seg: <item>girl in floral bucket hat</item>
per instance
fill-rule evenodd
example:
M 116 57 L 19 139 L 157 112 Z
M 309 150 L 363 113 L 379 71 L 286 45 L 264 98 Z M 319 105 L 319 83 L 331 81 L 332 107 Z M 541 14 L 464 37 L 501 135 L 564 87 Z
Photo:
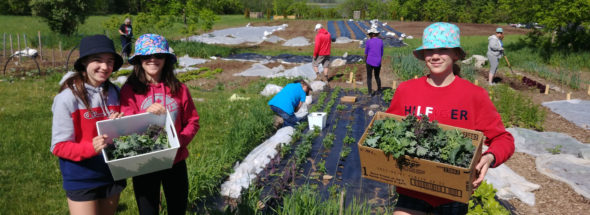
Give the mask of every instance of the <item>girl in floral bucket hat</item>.
M 199 117 L 188 88 L 176 78 L 173 71 L 177 56 L 170 52 L 167 40 L 162 36 L 154 34 L 146 34 L 139 37 L 135 45 L 135 54 L 128 60 L 134 67 L 133 71 L 121 90 L 121 109 L 126 115 L 130 115 L 148 112 L 155 114 L 164 114 L 168 111 L 173 119 L 180 144 L 172 168 L 139 176 L 133 177 L 133 186 L 140 214 L 159 214 L 160 188 L 162 185 L 166 199 L 168 214 L 185 214 L 188 198 L 188 182 L 187 169 L 185 160 L 188 156 L 187 146 L 191 141 L 199 129 Z
M 489 148 L 482 155 L 476 166 L 477 174 L 474 181 L 469 186 L 474 189 L 480 185 L 489 168 L 494 168 L 500 165 L 510 158 L 514 151 L 514 139 L 511 134 L 506 131 L 499 114 L 490 99 L 486 90 L 454 74 L 454 68 L 459 68 L 454 62 L 465 57 L 465 53 L 460 46 L 460 32 L 458 27 L 452 24 L 439 22 L 429 25 L 424 31 L 423 44 L 414 51 L 414 57 L 424 61 L 429 70 L 429 74 L 420 78 L 409 80 L 400 84 L 395 93 L 387 113 L 405 116 L 411 114 L 418 116 L 426 116 L 431 120 L 436 120 L 440 123 L 463 128 L 481 131 L 486 136 L 485 143 Z M 399 198 L 394 213 L 395 215 L 410 214 L 466 214 L 469 206 L 466 204 L 398 187 Z

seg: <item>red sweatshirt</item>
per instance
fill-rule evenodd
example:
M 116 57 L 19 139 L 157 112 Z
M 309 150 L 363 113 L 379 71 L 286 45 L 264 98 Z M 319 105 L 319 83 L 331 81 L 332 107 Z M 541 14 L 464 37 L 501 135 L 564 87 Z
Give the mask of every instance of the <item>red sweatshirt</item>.
M 514 139 L 510 133 L 506 131 L 500 116 L 485 90 L 457 76 L 451 84 L 445 87 L 435 87 L 426 82 L 427 77 L 425 76 L 418 79 L 409 80 L 400 84 L 395 93 L 389 108 L 386 112 L 399 115 L 405 116 L 409 114 L 420 115 L 426 115 L 432 120 L 436 120 L 440 123 L 463 128 L 481 131 L 486 137 L 485 143 L 489 148 L 484 154 L 490 153 L 494 155 L 495 161 L 492 167 L 496 167 L 508 160 L 514 152 Z M 435 207 L 439 205 L 453 202 L 450 200 L 441 198 L 401 188 L 397 188 L 399 193 L 415 198 L 424 200 Z
M 323 28 L 321 28 L 316 35 L 315 40 L 315 46 L 314 50 L 313 55 L 314 58 L 321 55 L 324 56 L 328 56 L 330 55 L 331 41 L 331 36 L 329 32 Z
M 144 94 L 136 94 L 130 85 L 126 84 L 121 88 L 121 112 L 125 113 L 125 115 L 131 115 L 145 112 L 148 107 L 155 102 L 165 104 L 166 109 L 170 112 L 171 116 L 174 120 L 175 127 L 178 134 L 180 145 L 174 163 L 184 160 L 188 157 L 188 151 L 186 147 L 190 143 L 200 127 L 199 124 L 199 116 L 194 105 L 191 95 L 186 86 L 182 83 L 181 86 L 180 91 L 173 95 L 170 93 L 170 88 L 162 83 L 157 84 L 148 84 L 148 91 Z

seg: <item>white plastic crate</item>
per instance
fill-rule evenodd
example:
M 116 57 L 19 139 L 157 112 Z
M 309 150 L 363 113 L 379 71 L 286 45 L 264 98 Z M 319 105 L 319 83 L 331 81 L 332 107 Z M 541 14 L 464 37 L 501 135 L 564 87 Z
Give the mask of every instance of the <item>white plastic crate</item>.
M 150 124 L 156 124 L 165 128 L 170 148 L 151 152 L 139 155 L 113 160 L 109 160 L 104 149 L 102 151 L 103 156 L 110 170 L 114 180 L 118 180 L 154 172 L 172 167 L 177 151 L 180 146 L 177 134 L 170 114 L 167 110 L 167 114 L 157 115 L 149 113 L 145 113 L 122 117 L 117 119 L 106 120 L 97 122 L 97 129 L 99 135 L 105 134 L 109 136 L 105 141 L 108 143 L 112 143 L 113 138 L 128 135 L 135 133 L 144 133 Z
M 312 130 L 313 130 L 315 126 L 321 127 L 320 128 L 321 131 L 325 126 L 327 119 L 327 113 L 325 112 L 313 112 L 308 115 L 308 121 L 309 129 Z

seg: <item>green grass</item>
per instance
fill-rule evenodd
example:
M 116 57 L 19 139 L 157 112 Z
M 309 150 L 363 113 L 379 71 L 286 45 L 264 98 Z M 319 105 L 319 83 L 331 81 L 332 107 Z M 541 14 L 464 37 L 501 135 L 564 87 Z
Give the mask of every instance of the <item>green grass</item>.
M 284 197 L 283 198 L 283 205 L 276 210 L 276 214 L 282 215 L 293 214 L 339 214 L 340 207 L 339 202 L 340 196 L 345 194 L 345 192 L 337 192 L 331 193 L 329 197 L 324 200 L 316 189 L 308 184 L 304 185 L 299 187 L 290 194 Z M 354 198 L 351 204 L 344 207 L 343 214 L 371 214 L 373 208 L 364 201 Z
M 7 78 L 0 82 L 0 95 L 4 101 L 0 108 L 0 134 L 3 138 L 0 143 L 0 155 L 3 159 L 0 165 L 0 184 L 0 214 L 64 214 L 68 211 L 65 193 L 61 187 L 62 181 L 57 158 L 49 151 L 51 135 L 51 123 L 52 119 L 51 106 L 54 97 L 57 93 L 61 73 L 54 73 L 45 77 L 22 80 L 15 80 L 12 84 Z M 256 83 L 247 90 L 202 92 L 191 88 L 192 97 L 203 99 L 203 102 L 195 102 L 200 118 L 201 128 L 189 146 L 190 155 L 187 160 L 189 176 L 191 202 L 216 193 L 225 176 L 230 175 L 232 166 L 272 132 L 272 113 L 265 103 L 270 99 L 257 95 L 265 83 Z M 137 214 L 131 181 L 128 179 L 128 186 L 121 196 L 119 214 Z M 227 100 L 234 92 L 251 99 L 246 102 L 231 102 Z M 265 79 L 261 82 L 272 82 L 272 79 Z M 231 116 L 240 115 L 239 119 Z
M 225 57 L 237 53 L 238 50 L 239 49 L 225 46 L 213 45 L 197 42 L 170 41 L 170 46 L 175 50 L 175 54 L 180 57 L 186 54 L 192 57 L 196 57 L 205 58 L 212 56 L 221 56 Z
M 229 175 L 235 162 L 244 158 L 252 149 L 263 141 L 272 131 L 273 114 L 266 104 L 268 98 L 255 94 L 239 95 L 252 98 L 247 101 L 230 102 L 226 100 L 235 92 L 226 91 L 208 92 L 192 91 L 193 98 L 203 98 L 206 102 L 199 102 L 195 104 L 201 118 L 200 122 L 201 127 L 189 150 L 192 156 L 188 158 L 190 188 L 189 197 L 190 202 L 202 199 L 217 192 L 224 177 Z
M 45 214 L 64 213 L 67 206 L 65 194 L 61 188 L 61 175 L 59 170 L 58 161 L 49 151 L 51 139 L 51 105 L 58 88 L 57 83 L 59 75 L 48 76 L 49 81 L 38 79 L 10 82 L 6 81 L 0 82 L 0 95 L 3 99 L 0 109 L 0 156 L 2 160 L 0 166 L 0 214 Z
M 0 27 L 2 33 L 6 33 L 6 46 L 9 51 L 9 34 L 12 34 L 13 49 L 17 51 L 17 44 L 16 33 L 20 34 L 21 49 L 25 48 L 22 34 L 26 34 L 27 38 L 28 47 L 38 47 L 38 31 L 41 31 L 42 43 L 43 48 L 57 48 L 61 40 L 63 49 L 66 50 L 71 48 L 78 44 L 83 35 L 104 34 L 105 31 L 101 23 L 109 18 L 106 16 L 90 16 L 83 24 L 78 27 L 78 32 L 71 36 L 65 36 L 52 32 L 46 23 L 39 17 L 27 16 L 0 16 Z M 120 43 L 117 35 L 115 42 L 116 46 Z M 116 35 L 110 34 L 111 38 Z

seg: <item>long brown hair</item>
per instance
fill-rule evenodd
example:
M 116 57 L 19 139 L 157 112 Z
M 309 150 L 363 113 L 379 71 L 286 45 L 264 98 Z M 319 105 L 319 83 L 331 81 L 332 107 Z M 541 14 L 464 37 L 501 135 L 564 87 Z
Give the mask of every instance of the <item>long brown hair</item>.
M 58 93 L 61 92 L 67 88 L 71 90 L 74 95 L 82 101 L 88 111 L 92 110 L 91 109 L 88 93 L 84 84 L 88 82 L 87 70 L 75 70 L 75 74 L 71 77 L 70 77 L 62 84 Z M 107 78 L 107 80 L 103 84 L 106 86 L 102 92 L 105 98 L 108 94 L 108 90 L 112 85 L 117 91 L 117 87 Z M 82 60 L 85 69 L 88 64 L 88 59 L 95 55 L 91 55 L 86 57 Z
M 145 71 L 141 65 L 141 60 L 136 60 L 134 66 L 133 72 L 129 76 L 125 84 L 130 84 L 134 92 L 140 94 L 146 94 L 148 87 L 148 81 L 146 76 Z M 175 94 L 180 91 L 181 86 L 181 82 L 178 80 L 174 74 L 174 66 L 168 58 L 166 58 L 164 66 L 160 75 L 160 81 L 170 88 L 171 94 Z

